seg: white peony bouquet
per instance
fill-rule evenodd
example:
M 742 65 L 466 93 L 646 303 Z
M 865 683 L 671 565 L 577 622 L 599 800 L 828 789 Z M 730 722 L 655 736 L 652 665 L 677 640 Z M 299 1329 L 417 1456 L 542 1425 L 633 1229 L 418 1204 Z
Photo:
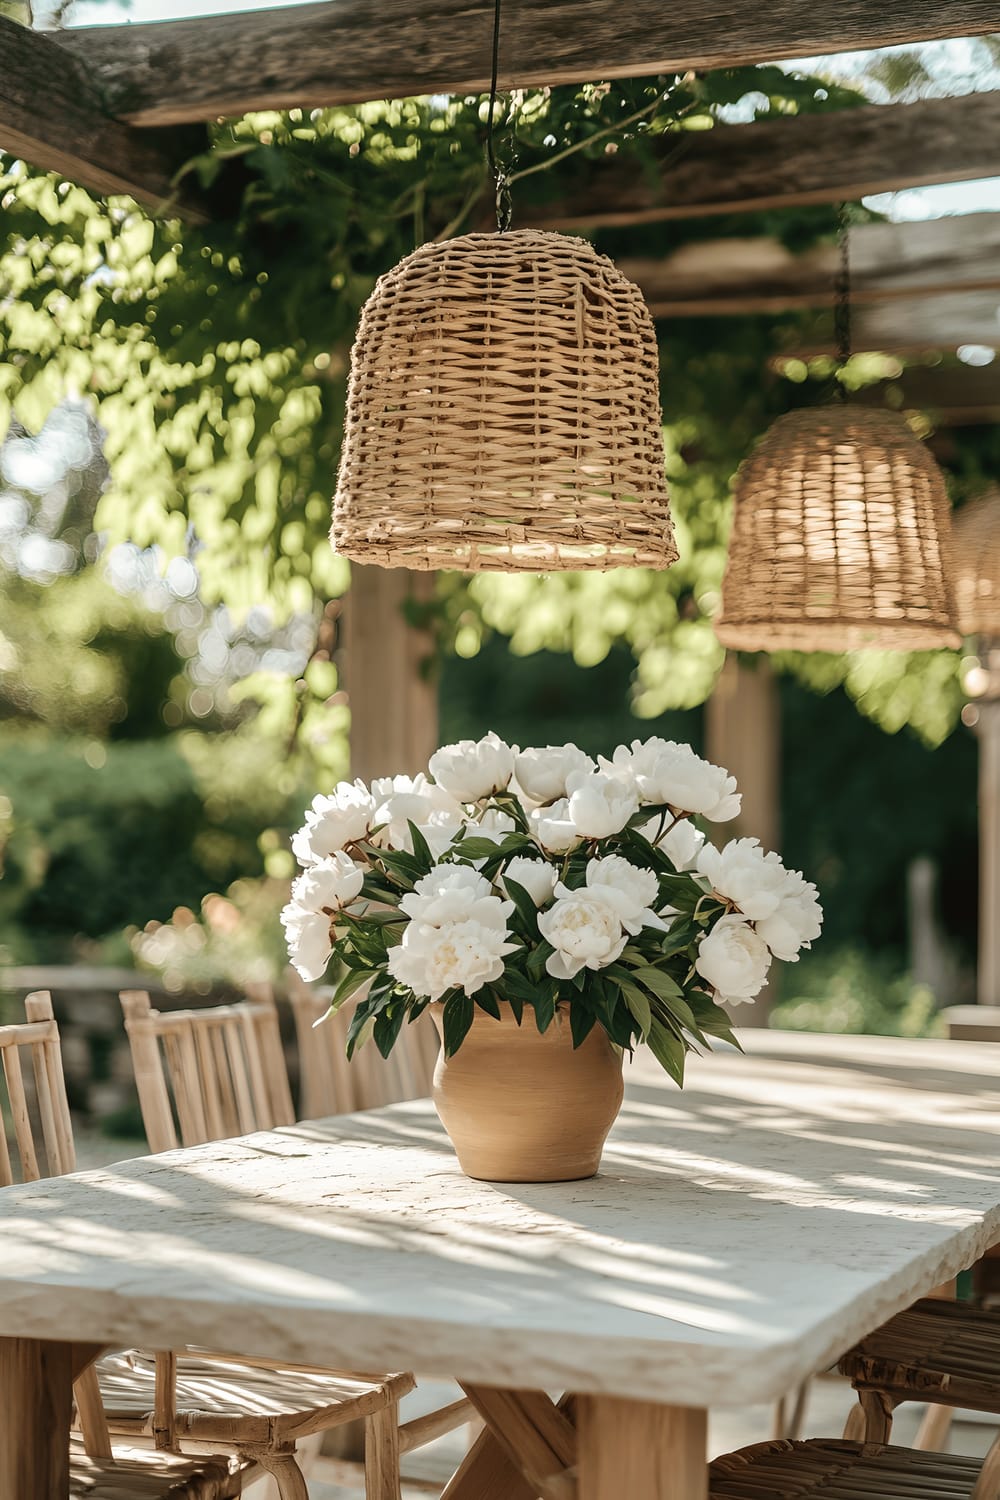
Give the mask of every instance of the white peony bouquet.
M 715 848 L 694 820 L 724 824 L 741 809 L 735 779 L 682 744 L 651 738 L 596 761 L 573 745 L 518 750 L 492 734 L 444 747 L 431 756 L 427 775 L 342 784 L 315 799 L 292 846 L 302 868 L 282 917 L 292 963 L 305 980 L 318 980 L 333 964 L 339 977 L 331 1010 L 365 987 L 349 1029 L 348 1054 L 370 1036 L 387 1056 L 404 1022 L 441 1001 L 445 1051 L 454 1054 L 469 1030 L 477 1006 L 496 1018 L 507 1004 L 520 1024 L 526 1006 L 543 1032 L 565 1006 L 576 1046 L 598 1025 L 624 1050 L 645 1041 L 665 1069 L 681 1083 L 686 1051 L 713 1036 L 732 1039 L 724 1006 L 752 999 L 763 986 L 773 957 L 794 961 L 820 932 L 822 915 L 814 886 L 748 837 Z

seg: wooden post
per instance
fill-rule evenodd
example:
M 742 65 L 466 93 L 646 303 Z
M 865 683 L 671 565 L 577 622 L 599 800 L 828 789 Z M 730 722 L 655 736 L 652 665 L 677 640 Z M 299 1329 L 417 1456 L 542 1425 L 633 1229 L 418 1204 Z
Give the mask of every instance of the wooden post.
M 630 1500 L 704 1500 L 707 1495 L 707 1413 L 704 1409 L 678 1407 L 606 1397 L 582 1396 L 578 1398 L 577 1500 L 606 1500 L 615 1495 Z
M 759 656 L 754 664 L 744 664 L 735 652 L 729 654 L 711 697 L 706 704 L 705 738 L 707 759 L 727 768 L 737 779 L 742 796 L 741 816 L 720 830 L 724 837 L 747 836 L 759 838 L 765 849 L 780 849 L 780 707 L 776 683 L 767 657 Z M 764 1026 L 774 997 L 773 979 L 751 1004 L 740 1005 L 734 1017 L 742 1025 Z
M 763 656 L 751 665 L 743 665 L 737 655 L 730 653 L 714 690 L 706 705 L 706 758 L 727 768 L 737 778 L 743 799 L 740 817 L 724 828 L 725 835 L 758 837 L 765 848 L 776 849 L 780 847 L 780 709 L 776 684 L 768 661 Z
M 980 701 L 977 729 L 979 740 L 978 796 L 979 800 L 979 917 L 977 999 L 981 1004 L 1000 1005 L 1000 701 Z
M 14 1338 L 0 1338 L 0 1411 L 4 1423 L 0 1446 L 0 1495 L 6 1500 L 62 1500 L 69 1492 L 69 1436 L 72 1406 L 73 1349 L 69 1344 Z
M 353 564 L 351 588 L 345 600 L 341 664 L 351 712 L 350 750 L 352 774 L 366 780 L 399 773 L 412 774 L 425 769 L 438 740 L 437 686 L 434 671 L 435 642 L 431 630 L 409 624 L 405 612 L 408 605 L 429 603 L 433 595 L 434 574 Z

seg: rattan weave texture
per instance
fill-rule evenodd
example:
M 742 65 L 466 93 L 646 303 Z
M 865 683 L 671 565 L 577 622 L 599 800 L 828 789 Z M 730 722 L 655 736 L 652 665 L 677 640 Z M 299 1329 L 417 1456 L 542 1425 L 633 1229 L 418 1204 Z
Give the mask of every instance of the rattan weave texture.
M 640 291 L 586 242 L 566 235 L 524 230 L 499 234 L 472 234 L 420 248 L 380 279 L 362 313 L 352 357 L 345 430 L 331 537 L 336 551 L 360 562 L 424 569 L 530 571 L 625 566 L 667 567 L 677 558 L 665 481 L 656 337 Z
M 938 1298 L 924 1298 L 861 1340 L 839 1363 L 838 1369 L 858 1387 L 885 1391 L 898 1402 L 907 1399 L 942 1402 L 1000 1414 L 1000 1311 Z
M 958 625 L 964 634 L 991 637 L 1000 637 L 1000 486 L 991 486 L 987 491 L 963 506 L 955 513 L 954 526 L 955 579 Z
M 738 649 L 847 650 L 870 646 L 908 650 L 961 645 L 955 625 L 950 508 L 941 475 L 932 457 L 897 414 L 839 405 L 791 413 L 779 418 L 741 467 L 736 480 L 733 523 L 716 632 L 721 643 Z
M 799 1441 L 775 1439 L 717 1458 L 709 1467 L 709 1500 L 828 1500 L 970 1500 L 981 1466 L 981 1460 L 941 1453 L 831 1439 Z

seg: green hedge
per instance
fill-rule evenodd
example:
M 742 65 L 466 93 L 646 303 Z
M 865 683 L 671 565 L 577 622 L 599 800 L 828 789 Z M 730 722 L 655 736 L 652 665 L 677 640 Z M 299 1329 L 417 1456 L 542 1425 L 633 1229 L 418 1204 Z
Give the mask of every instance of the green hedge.
M 278 750 L 265 744 L 249 745 L 240 735 L 216 736 L 201 744 L 190 734 L 157 741 L 113 744 L 23 739 L 0 741 L 0 941 L 10 962 L 68 957 L 78 939 L 101 939 L 130 925 L 166 919 L 179 904 L 196 908 L 205 893 L 224 889 L 232 880 L 265 872 L 260 839 L 267 828 L 294 828 L 302 799 L 289 784 Z

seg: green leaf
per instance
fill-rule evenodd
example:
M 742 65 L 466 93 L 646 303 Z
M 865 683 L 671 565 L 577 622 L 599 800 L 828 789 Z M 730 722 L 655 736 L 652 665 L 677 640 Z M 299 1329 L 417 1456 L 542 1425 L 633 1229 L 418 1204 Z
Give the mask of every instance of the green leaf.
M 663 971 L 648 965 L 634 968 L 633 973 L 636 980 L 643 984 L 654 994 L 660 998 L 669 1001 L 681 996 L 682 992 L 680 987 L 676 981 Z
M 586 1009 L 580 1002 L 571 1002 L 569 1009 L 570 1026 L 574 1049 L 579 1048 L 593 1029 L 596 1021 L 596 1015 L 593 1010 Z
M 406 1016 L 406 1006 L 400 1001 L 393 1006 L 379 1014 L 375 1021 L 373 1033 L 374 1040 L 379 1051 L 385 1059 L 389 1056 Z
M 626 1006 L 637 1023 L 644 1041 L 648 1038 L 652 1022 L 652 1011 L 649 999 L 635 984 L 628 980 L 620 979 L 618 981 Z
M 554 1018 L 556 1006 L 554 995 L 550 992 L 538 991 L 535 995 L 533 1002 L 538 1032 L 545 1033 Z
M 537 909 L 533 900 L 525 888 L 507 876 L 504 881 L 504 886 L 509 897 L 514 904 L 517 915 L 527 929 L 529 937 L 537 940 L 539 933 L 537 915 Z
M 331 1004 L 331 1012 L 335 1013 L 345 1002 L 349 998 L 368 982 L 376 977 L 376 971 L 369 969 L 355 969 L 348 971 L 339 982 L 335 991 Z
M 684 1068 L 686 1050 L 683 1043 L 654 1017 L 652 1021 L 648 1038 L 648 1044 L 654 1056 L 667 1073 L 679 1086 L 683 1084 Z
M 476 1004 L 493 1018 L 499 1020 L 501 1016 L 498 1000 L 489 990 L 484 988 L 477 992 L 473 997 Z
M 457 1051 L 472 1025 L 475 1007 L 473 999 L 460 990 L 456 990 L 445 1000 L 442 1018 L 443 1022 L 443 1042 L 445 1054 L 450 1057 Z
M 411 820 L 407 820 L 413 846 L 413 854 L 415 859 L 419 861 L 425 873 L 429 872 L 435 863 L 434 858 L 424 836 L 420 830 Z

